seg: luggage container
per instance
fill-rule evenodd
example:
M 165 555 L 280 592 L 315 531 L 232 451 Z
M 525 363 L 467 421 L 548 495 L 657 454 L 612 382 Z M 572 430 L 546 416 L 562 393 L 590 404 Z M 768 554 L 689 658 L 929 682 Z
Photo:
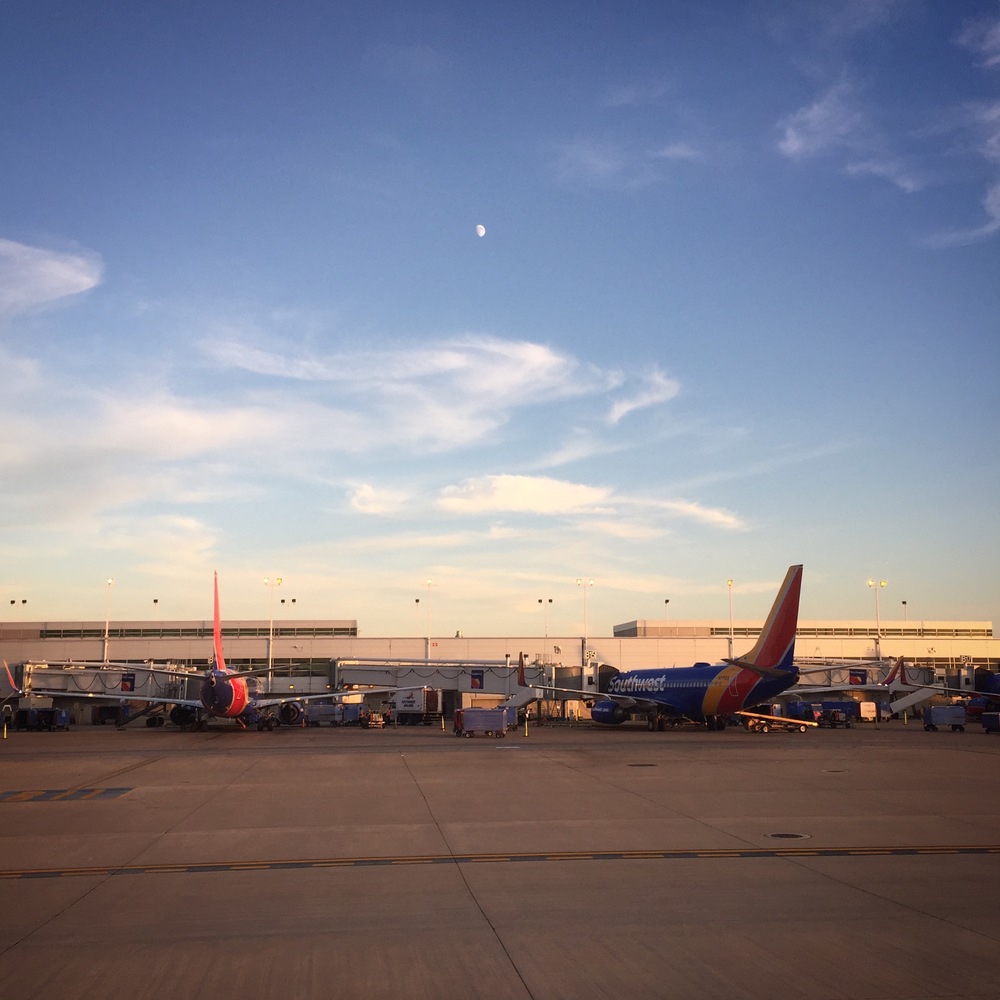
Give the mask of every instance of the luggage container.
M 514 728 L 517 723 L 516 707 L 499 707 L 494 709 L 476 708 L 468 708 L 457 710 L 454 716 L 454 726 L 453 731 L 456 736 L 473 736 L 480 733 L 488 737 L 504 738 L 508 729 Z
M 937 731 L 940 726 L 950 726 L 952 731 L 965 732 L 966 712 L 964 706 L 931 706 L 924 709 L 923 716 L 923 723 L 925 731 Z

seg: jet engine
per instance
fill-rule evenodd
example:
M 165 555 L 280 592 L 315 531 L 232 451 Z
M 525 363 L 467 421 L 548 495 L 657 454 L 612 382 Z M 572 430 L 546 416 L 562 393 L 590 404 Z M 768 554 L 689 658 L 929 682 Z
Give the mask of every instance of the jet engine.
M 289 702 L 280 706 L 278 713 L 279 718 L 282 723 L 286 725 L 292 725 L 298 722 L 302 715 L 302 706 L 296 703 Z
M 176 705 L 171 710 L 169 716 L 171 722 L 175 725 L 182 728 L 189 725 L 193 724 L 196 718 L 197 714 L 195 709 L 189 706 Z
M 604 724 L 618 725 L 624 723 L 628 717 L 628 713 L 616 702 L 609 700 L 595 702 L 591 707 L 591 716 L 593 721 Z

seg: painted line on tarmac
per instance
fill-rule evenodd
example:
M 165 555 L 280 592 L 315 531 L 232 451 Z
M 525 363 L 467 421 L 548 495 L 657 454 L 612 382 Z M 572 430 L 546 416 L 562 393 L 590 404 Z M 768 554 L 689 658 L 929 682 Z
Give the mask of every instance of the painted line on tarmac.
M 947 846 L 946 845 L 889 847 L 680 850 L 640 850 L 636 851 L 513 853 L 317 859 L 272 861 L 80 867 L 10 870 L 0 870 L 0 880 L 84 877 L 102 877 L 138 875 L 226 873 L 323 869 L 327 868 L 398 867 L 404 865 L 445 865 L 536 862 L 662 860 L 801 859 L 851 857 L 906 857 L 935 855 L 967 856 L 1000 855 L 1000 845 Z
M 113 799 L 132 791 L 132 787 L 92 788 L 77 788 L 68 789 L 26 790 L 0 791 L 0 803 L 76 801 L 100 799 Z

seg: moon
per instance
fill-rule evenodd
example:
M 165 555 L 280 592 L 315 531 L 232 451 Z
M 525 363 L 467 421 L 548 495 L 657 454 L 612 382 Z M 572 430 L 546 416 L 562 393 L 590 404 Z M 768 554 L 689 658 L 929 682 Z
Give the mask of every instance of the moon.
M 477 236 L 481 238 L 485 236 L 486 230 L 485 226 L 481 224 L 477 224 L 475 229 Z

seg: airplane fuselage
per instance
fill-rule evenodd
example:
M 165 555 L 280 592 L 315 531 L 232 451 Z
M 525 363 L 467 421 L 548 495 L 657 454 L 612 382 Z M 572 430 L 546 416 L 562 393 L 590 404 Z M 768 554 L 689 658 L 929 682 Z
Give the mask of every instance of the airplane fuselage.
M 691 667 L 620 672 L 612 677 L 607 685 L 606 693 L 623 698 L 633 697 L 640 703 L 653 703 L 658 715 L 677 716 L 700 720 L 726 715 L 769 700 L 796 682 L 798 675 L 796 670 L 782 671 L 781 677 L 762 677 L 758 672 L 730 664 L 717 665 L 699 664 Z M 623 713 L 610 711 L 613 701 L 597 701 L 593 707 L 597 721 L 619 721 Z M 638 705 L 635 711 L 642 711 L 645 706 Z

